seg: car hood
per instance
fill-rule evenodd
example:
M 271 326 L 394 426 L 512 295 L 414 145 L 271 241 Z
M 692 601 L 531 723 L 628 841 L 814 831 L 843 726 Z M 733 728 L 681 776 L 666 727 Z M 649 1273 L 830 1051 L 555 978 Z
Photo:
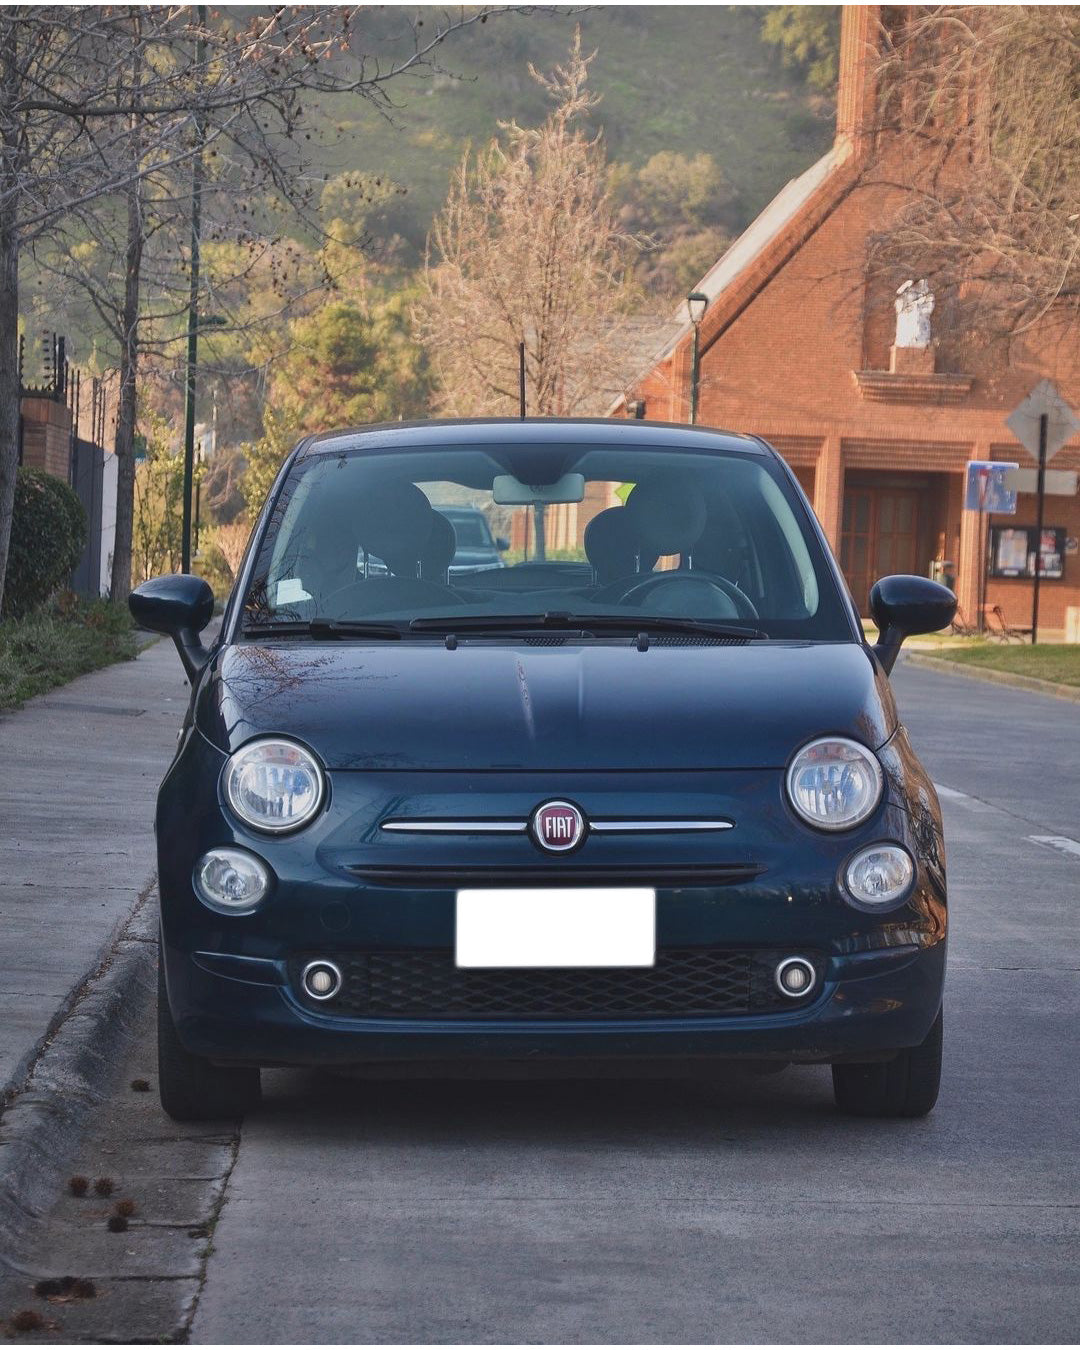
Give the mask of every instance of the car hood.
M 896 727 L 896 712 L 887 679 L 859 644 L 652 645 L 645 653 L 626 643 L 543 645 L 465 641 L 452 651 L 440 643 L 405 640 L 372 644 L 347 642 L 240 644 L 219 648 L 199 689 L 196 726 L 216 746 L 228 752 L 256 735 L 288 735 L 308 744 L 331 770 L 617 770 L 782 768 L 800 744 L 822 734 L 845 734 L 877 749 Z

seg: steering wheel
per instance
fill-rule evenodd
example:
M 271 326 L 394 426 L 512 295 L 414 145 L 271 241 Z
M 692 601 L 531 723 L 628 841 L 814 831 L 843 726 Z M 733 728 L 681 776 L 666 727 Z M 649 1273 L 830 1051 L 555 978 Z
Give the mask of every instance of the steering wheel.
M 738 586 L 720 575 L 699 570 L 674 570 L 654 573 L 641 577 L 630 578 L 627 582 L 616 582 L 604 589 L 611 594 L 604 594 L 604 602 L 616 604 L 625 603 L 636 606 L 643 606 L 648 597 L 658 590 L 675 582 L 683 584 L 688 582 L 720 592 L 734 604 L 739 618 L 758 619 L 759 615 L 752 601 Z

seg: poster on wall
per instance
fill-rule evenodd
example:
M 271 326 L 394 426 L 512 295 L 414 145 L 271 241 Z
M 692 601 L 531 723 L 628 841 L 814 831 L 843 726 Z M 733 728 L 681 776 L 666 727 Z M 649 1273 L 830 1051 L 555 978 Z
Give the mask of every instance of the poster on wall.
M 1003 578 L 1033 578 L 1035 574 L 1035 552 L 1038 533 L 1035 527 L 995 526 L 992 530 L 991 555 L 991 576 Z M 1044 527 L 1041 533 L 1040 550 L 1040 569 L 1043 579 L 1060 579 L 1063 575 L 1063 560 L 1066 549 L 1065 529 L 1058 527 Z

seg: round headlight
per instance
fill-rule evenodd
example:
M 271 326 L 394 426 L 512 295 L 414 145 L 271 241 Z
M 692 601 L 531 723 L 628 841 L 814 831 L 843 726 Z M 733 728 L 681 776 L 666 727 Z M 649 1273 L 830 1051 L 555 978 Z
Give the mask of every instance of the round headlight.
M 796 812 L 810 824 L 825 830 L 843 830 L 851 828 L 867 818 L 877 807 L 883 790 L 883 774 L 877 759 L 867 748 L 854 741 L 841 738 L 822 738 L 803 747 L 791 763 L 787 776 L 788 796 Z
M 877 907 L 896 903 L 906 895 L 914 877 L 914 863 L 907 851 L 899 845 L 881 844 L 862 850 L 851 859 L 846 868 L 844 879 L 849 894 L 860 904 Z
M 295 742 L 279 739 L 264 739 L 247 744 L 233 754 L 226 763 L 223 776 L 224 795 L 232 811 L 246 824 L 256 829 L 275 833 L 297 829 L 309 821 L 319 809 L 324 797 L 324 780 L 321 768 L 311 753 Z
M 244 914 L 252 912 L 269 891 L 270 879 L 268 868 L 259 858 L 245 851 L 231 848 L 214 848 L 202 857 L 196 865 L 193 878 L 196 891 L 202 901 L 216 911 L 232 914 Z

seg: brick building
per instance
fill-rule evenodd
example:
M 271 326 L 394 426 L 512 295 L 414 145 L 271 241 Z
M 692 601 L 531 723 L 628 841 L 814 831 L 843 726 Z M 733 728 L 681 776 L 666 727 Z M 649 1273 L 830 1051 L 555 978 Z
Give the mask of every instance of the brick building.
M 803 483 L 864 613 L 870 585 L 878 575 L 901 571 L 926 574 L 936 559 L 953 563 L 961 611 L 975 620 L 987 537 L 976 512 L 962 510 L 963 473 L 969 459 L 1035 462 L 1004 425 L 1006 416 L 1043 377 L 1051 378 L 1072 406 L 1080 410 L 1080 352 L 1077 339 L 1053 315 L 1017 340 L 959 346 L 942 339 L 924 347 L 894 347 L 894 296 L 869 296 L 864 264 L 871 232 L 903 200 L 883 137 L 873 136 L 882 16 L 904 13 L 873 6 L 844 6 L 836 135 L 831 151 L 785 187 L 695 287 L 710 298 L 700 329 L 699 422 L 762 434 L 784 455 Z M 692 362 L 692 329 L 685 320 L 680 330 L 610 411 L 616 416 L 641 415 L 654 420 L 688 421 Z M 1080 606 L 1080 498 L 1049 496 L 1044 525 L 1065 529 L 1063 577 L 1043 582 L 1039 627 L 1063 629 L 1066 606 Z M 1012 623 L 1030 623 L 1032 581 L 1021 577 L 987 581 L 986 604 L 1000 604 Z M 1035 494 L 1020 494 L 1017 516 L 994 521 L 1009 526 L 1035 523 Z M 1053 469 L 1080 469 L 1079 436 L 1053 457 Z

